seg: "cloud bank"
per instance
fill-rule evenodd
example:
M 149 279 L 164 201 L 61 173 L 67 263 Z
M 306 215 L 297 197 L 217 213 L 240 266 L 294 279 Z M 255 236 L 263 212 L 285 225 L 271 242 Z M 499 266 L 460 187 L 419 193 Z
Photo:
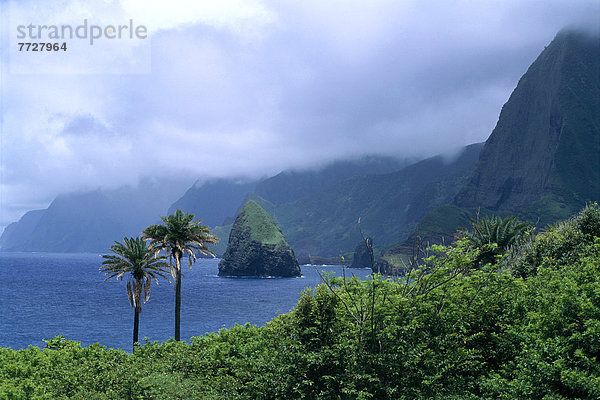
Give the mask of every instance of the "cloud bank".
M 228 0 L 224 1 L 70 0 L 40 3 L 33 0 L 1 2 L 2 12 L 0 132 L 1 136 L 0 195 L 0 227 L 17 219 L 27 210 L 46 206 L 57 194 L 77 190 L 133 184 L 146 177 L 254 177 L 274 174 L 284 169 L 308 167 L 335 159 L 376 153 L 403 156 L 428 156 L 486 139 L 496 123 L 500 109 L 526 69 L 560 29 L 567 26 L 596 27 L 600 4 L 596 1 L 401 1 L 288 1 Z M 10 70 L 15 32 L 10 28 L 19 20 L 39 23 L 78 24 L 85 18 L 101 25 L 131 20 L 148 28 L 144 65 L 140 65 L 139 43 L 104 44 L 94 47 L 94 73 L 89 73 L 89 58 L 72 53 L 48 55 L 34 60 L 36 73 Z M 131 61 L 127 74 L 118 70 Z M 56 72 L 64 63 L 70 69 Z

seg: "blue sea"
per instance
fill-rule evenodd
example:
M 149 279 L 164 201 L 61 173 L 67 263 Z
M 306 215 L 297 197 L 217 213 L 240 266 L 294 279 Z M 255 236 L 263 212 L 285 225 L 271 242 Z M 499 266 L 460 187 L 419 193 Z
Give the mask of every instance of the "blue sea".
M 12 253 L 0 253 L 0 346 L 21 349 L 30 345 L 45 347 L 43 340 L 59 335 L 81 342 L 85 346 L 98 342 L 109 347 L 131 350 L 134 311 L 128 301 L 125 282 L 113 279 L 106 281 L 98 269 L 102 261 L 100 254 Z M 302 278 L 231 278 L 217 277 L 219 259 L 199 259 L 190 270 L 184 262 L 182 290 L 181 340 L 230 327 L 236 323 L 262 325 L 279 314 L 289 312 L 299 299 L 300 292 L 321 282 L 320 271 L 341 276 L 342 266 L 302 266 Z M 144 306 L 140 318 L 139 337 L 155 341 L 166 341 L 174 335 L 174 285 L 163 279 L 159 285 L 152 284 L 150 299 Z M 367 269 L 346 269 L 346 274 L 364 278 L 371 272 Z

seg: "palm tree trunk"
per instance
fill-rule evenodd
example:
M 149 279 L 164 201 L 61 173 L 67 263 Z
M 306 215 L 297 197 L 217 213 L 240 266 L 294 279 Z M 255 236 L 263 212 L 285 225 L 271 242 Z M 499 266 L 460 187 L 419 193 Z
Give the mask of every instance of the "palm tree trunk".
M 134 307 L 134 312 L 135 314 L 134 319 L 133 338 L 133 350 L 135 350 L 135 343 L 139 342 L 138 341 L 139 323 L 139 312 L 138 312 L 136 307 Z
M 181 299 L 181 256 L 177 255 L 176 257 L 176 266 L 175 289 L 175 340 L 180 342 L 180 321 Z

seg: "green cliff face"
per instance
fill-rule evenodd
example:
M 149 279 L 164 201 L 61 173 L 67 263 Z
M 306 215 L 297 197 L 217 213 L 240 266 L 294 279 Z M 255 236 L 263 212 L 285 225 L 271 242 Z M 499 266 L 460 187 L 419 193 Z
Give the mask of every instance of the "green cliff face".
M 301 272 L 293 250 L 288 244 L 278 226 L 260 205 L 252 200 L 247 202 L 232 227 L 227 248 L 223 257 L 219 264 L 219 276 L 270 276 L 287 277 L 300 276 Z
M 481 149 L 481 144 L 474 144 L 464 148 L 454 160 L 447 160 L 440 156 L 430 158 L 416 163 L 392 173 L 358 176 L 339 183 L 312 195 L 293 202 L 279 205 L 271 205 L 271 209 L 267 208 L 282 230 L 299 257 L 314 256 L 336 257 L 340 250 L 351 251 L 361 239 L 356 225 L 359 217 L 365 235 L 373 237 L 378 246 L 385 245 L 392 245 L 409 237 L 416 227 L 419 220 L 429 212 L 444 204 L 450 203 L 472 171 Z
M 513 213 L 531 219 L 539 218 L 545 223 L 564 218 L 578 211 L 587 201 L 598 200 L 600 196 L 600 39 L 581 33 L 565 31 L 558 34 L 530 67 L 502 109 L 497 125 L 483 148 L 475 172 L 465 187 L 456 197 L 455 204 L 460 207 L 482 207 L 496 212 Z
M 387 251 L 386 258 L 413 254 L 416 242 L 425 247 L 429 244 L 452 241 L 458 226 L 468 227 L 470 218 L 495 214 L 506 216 L 513 214 L 542 226 L 570 217 L 583 208 L 586 202 L 600 201 L 600 38 L 572 31 L 562 31 L 544 50 L 523 76 L 500 113 L 498 123 L 482 149 L 474 171 L 450 203 L 434 210 L 420 220 L 415 231 L 407 240 Z
M 256 185 L 255 194 L 276 205 L 294 202 L 302 198 L 314 195 L 327 188 L 353 177 L 367 175 L 391 173 L 397 171 L 410 164 L 409 160 L 380 156 L 366 156 L 359 159 L 351 160 L 339 160 L 318 169 L 301 171 L 287 170 L 260 182 Z
M 357 226 L 357 219 L 361 218 L 363 230 L 366 235 L 374 237 L 379 246 L 390 246 L 408 238 L 417 226 L 418 221 L 429 212 L 442 205 L 450 203 L 471 174 L 483 143 L 466 146 L 451 160 L 439 156 L 420 161 L 394 172 L 382 174 L 366 174 L 350 178 L 292 202 L 276 204 L 253 193 L 247 194 L 244 204 L 249 200 L 254 200 L 275 219 L 299 259 L 308 261 L 325 258 L 338 261 L 339 251 L 351 251 L 361 239 Z M 224 253 L 231 225 L 216 227 L 213 233 L 221 239 L 219 244 L 210 247 L 218 256 Z

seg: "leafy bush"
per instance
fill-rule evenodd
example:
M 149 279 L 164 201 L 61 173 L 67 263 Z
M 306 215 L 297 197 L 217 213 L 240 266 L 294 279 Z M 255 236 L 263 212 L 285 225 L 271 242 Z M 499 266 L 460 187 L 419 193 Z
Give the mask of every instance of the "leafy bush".
M 539 266 L 545 263 L 552 263 L 569 265 L 586 256 L 594 242 L 594 238 L 600 236 L 600 209 L 596 202 L 587 206 L 576 216 L 568 220 L 557 223 L 548 227 L 547 231 L 530 237 L 518 246 L 512 249 L 507 260 L 513 272 L 517 276 L 525 277 L 535 275 Z

